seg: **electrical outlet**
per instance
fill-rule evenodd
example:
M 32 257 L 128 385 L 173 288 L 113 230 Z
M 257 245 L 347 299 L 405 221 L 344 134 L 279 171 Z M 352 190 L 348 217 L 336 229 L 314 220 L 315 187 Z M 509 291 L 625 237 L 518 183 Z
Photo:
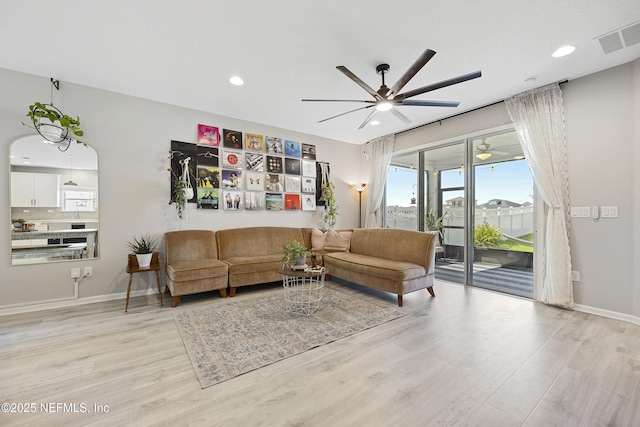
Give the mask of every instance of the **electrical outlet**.
M 83 276 L 86 277 L 92 277 L 92 267 L 84 267 L 84 272 Z
M 70 277 L 73 279 L 79 278 L 81 277 L 81 273 L 80 268 L 72 268 Z
M 580 272 L 578 271 L 571 271 L 571 280 L 574 282 L 579 282 L 580 280 Z

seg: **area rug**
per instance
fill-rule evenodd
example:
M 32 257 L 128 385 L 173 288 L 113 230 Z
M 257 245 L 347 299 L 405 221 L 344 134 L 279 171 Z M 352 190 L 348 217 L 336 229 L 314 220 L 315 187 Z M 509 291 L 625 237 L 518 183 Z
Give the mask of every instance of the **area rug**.
M 197 377 L 204 388 L 259 368 L 404 316 L 403 312 L 396 307 L 363 293 L 328 282 L 323 289 L 323 297 L 318 310 L 308 317 L 285 312 L 284 290 L 244 301 L 217 300 L 209 306 L 179 313 L 174 318 Z

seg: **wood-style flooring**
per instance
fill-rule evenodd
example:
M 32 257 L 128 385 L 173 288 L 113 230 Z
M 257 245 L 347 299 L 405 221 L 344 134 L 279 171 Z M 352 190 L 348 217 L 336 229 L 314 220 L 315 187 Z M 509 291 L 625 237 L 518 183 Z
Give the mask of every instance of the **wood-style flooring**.
M 123 300 L 0 317 L 0 401 L 6 403 L 0 416 L 1 426 L 163 426 L 504 426 L 640 426 L 640 327 L 629 323 L 561 309 L 480 289 L 437 281 L 434 299 L 424 290 L 404 296 L 405 317 L 201 390 L 173 319 L 174 313 L 203 305 L 227 304 L 244 298 L 262 298 L 266 293 L 283 292 L 279 284 L 240 289 L 235 298 L 222 299 L 218 293 L 183 297 L 179 308 L 159 307 L 157 295 L 132 298 L 126 315 Z M 396 296 L 353 286 L 376 297 L 381 304 L 396 305 Z

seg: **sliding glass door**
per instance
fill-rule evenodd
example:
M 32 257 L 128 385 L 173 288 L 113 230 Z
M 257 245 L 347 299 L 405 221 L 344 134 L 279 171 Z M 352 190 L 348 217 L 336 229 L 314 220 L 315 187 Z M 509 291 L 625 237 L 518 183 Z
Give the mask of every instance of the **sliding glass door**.
M 439 241 L 436 257 L 436 278 L 531 298 L 533 287 L 533 182 L 514 131 L 463 140 L 414 153 L 394 156 L 389 172 L 386 197 L 386 227 L 438 231 Z

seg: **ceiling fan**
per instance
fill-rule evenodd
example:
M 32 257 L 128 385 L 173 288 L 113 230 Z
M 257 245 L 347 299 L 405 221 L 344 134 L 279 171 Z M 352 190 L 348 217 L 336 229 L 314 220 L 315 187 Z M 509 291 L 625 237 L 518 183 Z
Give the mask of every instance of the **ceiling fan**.
M 315 99 L 302 99 L 303 102 L 353 102 L 369 104 L 319 121 L 320 123 L 357 111 L 375 107 L 358 129 L 362 129 L 370 122 L 377 111 L 389 111 L 406 124 L 412 121 L 394 107 L 402 106 L 458 107 L 459 102 L 410 100 L 409 98 L 480 77 L 482 72 L 478 71 L 453 78 L 402 93 L 399 93 L 404 87 L 424 66 L 437 52 L 427 49 L 422 54 L 391 88 L 387 87 L 385 83 L 385 75 L 390 69 L 389 64 L 381 64 L 376 67 L 376 72 L 382 76 L 382 84 L 377 92 L 344 66 L 337 66 L 336 68 L 356 83 L 372 96 L 374 100 Z
M 497 151 L 491 147 L 490 143 L 486 143 L 485 139 L 482 139 L 482 142 L 475 146 L 476 152 L 475 157 L 483 161 L 489 159 L 493 154 L 500 155 L 505 155 L 508 153 L 501 151 Z

